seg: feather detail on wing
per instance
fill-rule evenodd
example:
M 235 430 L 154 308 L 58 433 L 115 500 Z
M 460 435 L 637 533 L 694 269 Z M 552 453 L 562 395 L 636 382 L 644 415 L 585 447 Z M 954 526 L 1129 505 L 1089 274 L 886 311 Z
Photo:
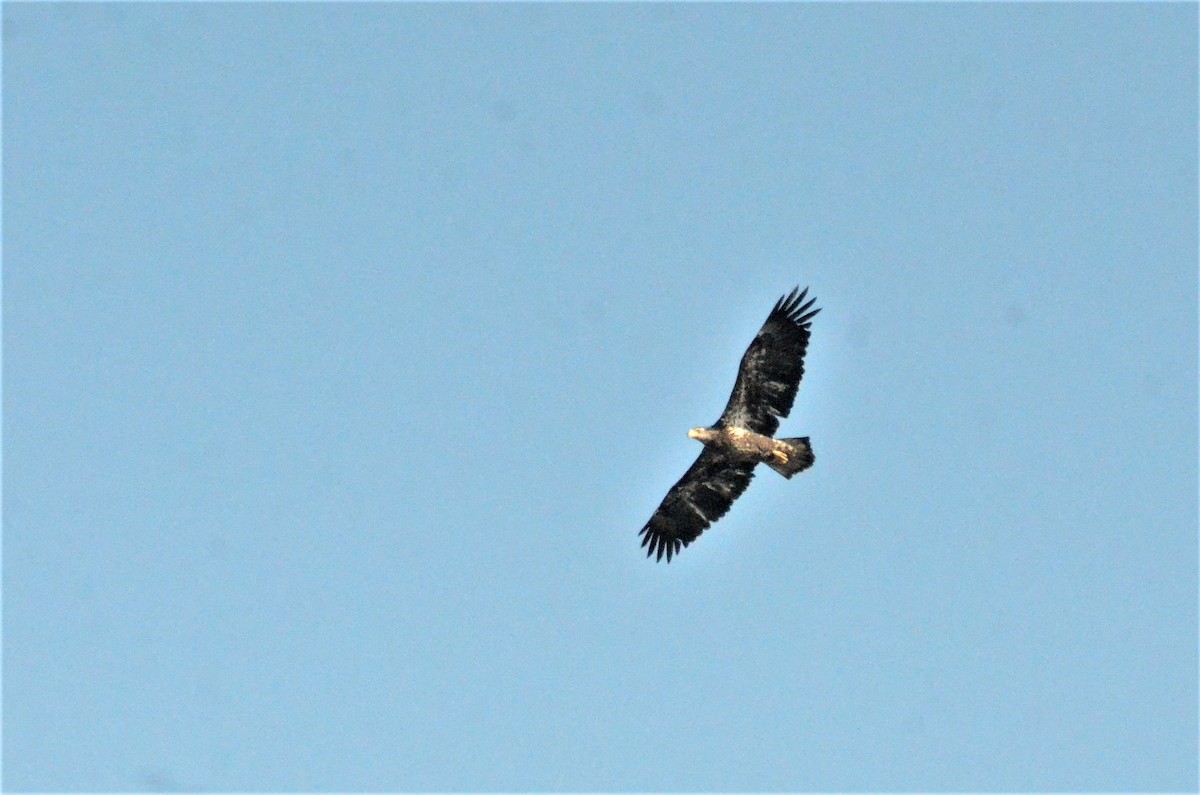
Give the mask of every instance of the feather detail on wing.
M 657 554 L 657 560 L 661 560 L 665 552 L 668 562 L 713 523 L 727 512 L 733 501 L 745 491 L 752 479 L 755 462 L 735 460 L 723 452 L 706 447 L 680 480 L 671 488 L 655 513 L 638 534 L 645 536 L 641 545 L 647 548 L 647 557 Z
M 804 370 L 804 358 L 809 340 L 812 318 L 821 310 L 812 308 L 815 298 L 803 303 L 808 291 L 797 288 L 778 301 L 742 358 L 737 378 L 727 405 L 716 425 L 726 427 L 744 427 L 761 434 L 772 436 L 778 428 L 780 418 L 787 416 L 792 408 Z

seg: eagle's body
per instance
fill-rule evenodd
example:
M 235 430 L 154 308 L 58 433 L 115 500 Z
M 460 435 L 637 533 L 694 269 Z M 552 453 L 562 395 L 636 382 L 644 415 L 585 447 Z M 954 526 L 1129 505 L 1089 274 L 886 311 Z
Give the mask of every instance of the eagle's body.
M 733 426 L 714 428 L 695 428 L 689 431 L 688 436 L 714 448 L 725 452 L 734 459 L 767 464 L 787 478 L 812 465 L 813 457 L 807 438 L 776 439 L 767 435 L 756 433 L 746 428 Z
M 802 303 L 808 292 L 796 290 L 778 301 L 760 331 L 743 356 L 733 390 L 723 414 L 711 428 L 692 428 L 688 435 L 706 445 L 697 460 L 667 494 L 659 508 L 640 532 L 649 555 L 670 559 L 728 511 L 733 501 L 747 489 L 757 463 L 765 463 L 787 478 L 811 466 L 815 460 L 807 437 L 773 439 L 781 418 L 789 414 L 804 372 L 803 363 L 813 317 L 820 309 L 811 309 L 815 299 Z

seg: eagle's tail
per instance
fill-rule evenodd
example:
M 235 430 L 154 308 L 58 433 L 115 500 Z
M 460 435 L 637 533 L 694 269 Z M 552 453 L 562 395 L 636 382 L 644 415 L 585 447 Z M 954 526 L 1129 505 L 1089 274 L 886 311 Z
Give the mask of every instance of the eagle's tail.
M 790 478 L 795 474 L 812 466 L 815 459 L 808 437 L 795 437 L 775 440 L 788 448 L 782 451 L 786 456 L 786 462 L 782 462 L 776 459 L 768 459 L 766 463 L 773 469 L 786 478 Z

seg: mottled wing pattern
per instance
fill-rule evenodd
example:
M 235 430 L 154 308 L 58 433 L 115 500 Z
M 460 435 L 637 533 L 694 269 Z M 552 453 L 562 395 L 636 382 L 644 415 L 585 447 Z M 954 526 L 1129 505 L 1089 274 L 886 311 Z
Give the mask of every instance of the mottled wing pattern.
M 755 461 L 737 461 L 722 452 L 706 447 L 680 480 L 671 488 L 655 513 L 638 535 L 645 535 L 641 545 L 647 548 L 647 557 L 657 554 L 657 560 L 661 560 L 665 552 L 668 562 L 713 523 L 727 512 L 733 501 L 745 491 L 752 479 Z
M 797 288 L 777 302 L 764 324 L 742 358 L 737 378 L 727 405 L 716 425 L 744 427 L 761 434 L 773 436 L 778 428 L 780 418 L 787 416 L 793 405 L 804 370 L 804 358 L 809 340 L 812 319 L 820 310 L 811 308 L 816 299 L 804 301 L 808 291 Z

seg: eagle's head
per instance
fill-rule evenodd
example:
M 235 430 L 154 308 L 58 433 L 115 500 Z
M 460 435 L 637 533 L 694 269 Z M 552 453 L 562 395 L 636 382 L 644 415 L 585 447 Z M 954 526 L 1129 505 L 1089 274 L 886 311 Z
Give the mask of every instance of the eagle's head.
M 715 437 L 715 432 L 712 428 L 697 427 L 689 430 L 688 433 L 688 438 L 695 439 L 705 443 L 710 441 Z

